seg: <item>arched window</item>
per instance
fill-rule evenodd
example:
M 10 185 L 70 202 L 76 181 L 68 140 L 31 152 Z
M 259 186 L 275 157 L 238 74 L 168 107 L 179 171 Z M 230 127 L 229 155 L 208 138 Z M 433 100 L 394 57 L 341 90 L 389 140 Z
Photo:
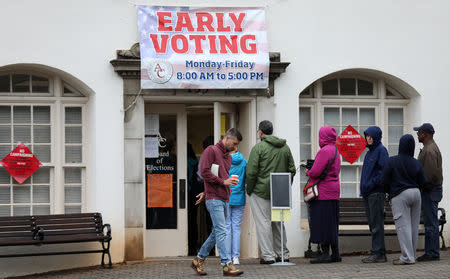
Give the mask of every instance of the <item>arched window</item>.
M 26 145 L 43 165 L 29 178 L 23 184 L 18 184 L 4 168 L 0 166 L 0 216 L 29 215 L 82 212 L 84 208 L 85 177 L 87 163 L 85 155 L 87 151 L 86 138 L 86 104 L 88 100 L 85 94 L 77 91 L 59 75 L 21 69 L 10 69 L 0 71 L 0 161 L 21 142 Z
M 377 125 L 382 129 L 383 133 L 382 143 L 387 147 L 390 156 L 398 154 L 398 142 L 401 136 L 410 129 L 405 118 L 407 114 L 409 99 L 405 98 L 406 94 L 402 94 L 391 86 L 382 78 L 373 78 L 356 74 L 335 74 L 316 81 L 300 93 L 300 102 L 299 113 L 300 125 L 299 129 L 300 137 L 300 158 L 302 162 L 314 157 L 319 149 L 318 142 L 318 132 L 321 126 L 325 125 L 332 126 L 336 129 L 338 135 L 350 124 L 361 134 L 370 126 Z M 341 157 L 342 162 L 340 178 L 341 188 L 341 198 L 353 197 L 360 197 L 359 184 L 362 165 L 367 148 L 355 163 L 351 164 Z M 301 171 L 301 185 L 306 184 L 307 178 Z M 303 203 L 302 218 L 306 218 L 307 210 Z

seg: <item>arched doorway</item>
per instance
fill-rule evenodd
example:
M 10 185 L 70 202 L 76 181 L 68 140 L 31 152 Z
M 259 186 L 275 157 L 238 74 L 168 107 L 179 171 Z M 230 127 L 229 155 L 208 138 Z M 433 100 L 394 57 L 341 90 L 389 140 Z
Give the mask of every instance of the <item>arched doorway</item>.
M 312 159 L 320 148 L 318 144 L 318 131 L 322 125 L 334 126 L 338 135 L 350 124 L 361 134 L 370 126 L 379 126 L 383 132 L 382 142 L 388 150 L 390 156 L 396 155 L 398 151 L 398 143 L 401 136 L 406 133 L 412 133 L 412 123 L 420 116 L 414 112 L 418 101 L 419 93 L 402 80 L 382 72 L 366 69 L 350 69 L 332 73 L 317 80 L 304 89 L 299 95 L 299 114 L 300 158 L 301 163 L 305 163 L 307 159 Z M 356 198 L 360 196 L 359 186 L 363 160 L 367 151 L 366 149 L 352 165 L 341 157 L 341 171 L 340 176 L 341 198 Z M 303 195 L 301 199 L 301 226 L 303 230 L 308 230 L 307 213 L 307 206 L 303 201 Z M 358 251 L 358 245 L 356 241 L 348 247 L 349 251 Z M 300 185 L 305 185 L 307 177 L 300 171 Z

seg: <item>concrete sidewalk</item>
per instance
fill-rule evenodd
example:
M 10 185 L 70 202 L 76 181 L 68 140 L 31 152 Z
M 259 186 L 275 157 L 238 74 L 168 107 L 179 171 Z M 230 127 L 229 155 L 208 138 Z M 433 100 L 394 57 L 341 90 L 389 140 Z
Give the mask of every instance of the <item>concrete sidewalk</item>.
M 265 265 L 260 265 L 258 260 L 254 259 L 248 260 L 241 260 L 240 268 L 244 269 L 244 274 L 239 278 L 254 278 L 258 279 L 269 278 L 366 278 L 450 278 L 450 251 L 441 251 L 441 261 L 418 263 L 413 265 L 393 266 L 391 261 L 398 258 L 399 254 L 388 254 L 388 263 L 370 264 L 362 264 L 360 259 L 365 256 L 351 256 L 343 257 L 342 263 L 311 265 L 308 259 L 302 258 L 295 258 L 291 259 L 295 266 L 278 267 Z M 99 278 L 109 278 L 113 279 L 124 278 L 152 279 L 157 278 L 199 278 L 190 266 L 191 257 L 181 257 L 179 258 L 169 258 L 151 259 L 138 263 L 127 263 L 114 265 L 113 269 L 104 269 L 100 267 L 94 267 L 35 275 L 13 278 L 31 278 L 35 279 L 52 278 L 74 279 Z M 206 260 L 207 276 L 201 278 L 223 278 L 218 258 L 211 257 Z M 422 255 L 423 251 L 417 254 Z

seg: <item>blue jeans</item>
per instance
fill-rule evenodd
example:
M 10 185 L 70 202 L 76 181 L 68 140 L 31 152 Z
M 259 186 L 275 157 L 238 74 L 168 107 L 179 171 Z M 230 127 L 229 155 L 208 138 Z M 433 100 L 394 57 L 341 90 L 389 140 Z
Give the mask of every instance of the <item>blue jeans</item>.
M 227 218 L 227 225 L 226 223 L 227 231 L 227 238 L 226 242 L 228 246 L 229 251 L 228 258 L 240 257 L 240 240 L 241 230 L 242 216 L 244 211 L 245 205 L 230 205 L 230 211 L 229 218 Z
M 424 220 L 425 234 L 425 254 L 433 257 L 437 257 L 440 255 L 439 238 L 438 206 L 438 204 L 442 198 L 442 186 L 435 186 L 431 190 L 426 192 L 422 192 L 421 199 L 422 197 L 422 212 Z
M 220 200 L 212 199 L 207 199 L 205 203 L 208 211 L 209 211 L 211 218 L 213 224 L 212 231 L 208 238 L 203 244 L 198 254 L 198 257 L 203 260 L 209 255 L 210 251 L 214 248 L 215 244 L 217 244 L 217 248 L 220 255 L 222 265 L 225 265 L 231 262 L 230 258 L 228 256 L 228 247 L 226 243 L 226 238 L 227 234 L 226 227 L 226 221 L 229 215 L 229 203 Z
M 373 193 L 368 196 L 364 198 L 365 208 L 372 239 L 372 248 L 371 253 L 377 256 L 383 256 L 386 254 L 385 247 L 384 224 L 384 211 L 385 197 L 385 193 Z

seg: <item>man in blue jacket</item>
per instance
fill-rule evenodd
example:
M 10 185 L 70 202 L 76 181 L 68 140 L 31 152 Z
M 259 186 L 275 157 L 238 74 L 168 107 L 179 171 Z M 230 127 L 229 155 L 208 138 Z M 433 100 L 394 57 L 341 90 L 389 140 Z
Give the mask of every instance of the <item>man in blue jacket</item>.
M 386 256 L 384 234 L 384 214 L 385 194 L 383 185 L 381 183 L 381 175 L 384 165 L 389 157 L 388 152 L 381 142 L 382 132 L 380 128 L 376 126 L 370 126 L 364 133 L 369 150 L 365 156 L 361 174 L 360 189 L 360 193 L 364 200 L 368 222 L 372 239 L 372 247 L 371 254 L 369 257 L 362 259 L 362 263 L 371 263 L 386 262 Z

